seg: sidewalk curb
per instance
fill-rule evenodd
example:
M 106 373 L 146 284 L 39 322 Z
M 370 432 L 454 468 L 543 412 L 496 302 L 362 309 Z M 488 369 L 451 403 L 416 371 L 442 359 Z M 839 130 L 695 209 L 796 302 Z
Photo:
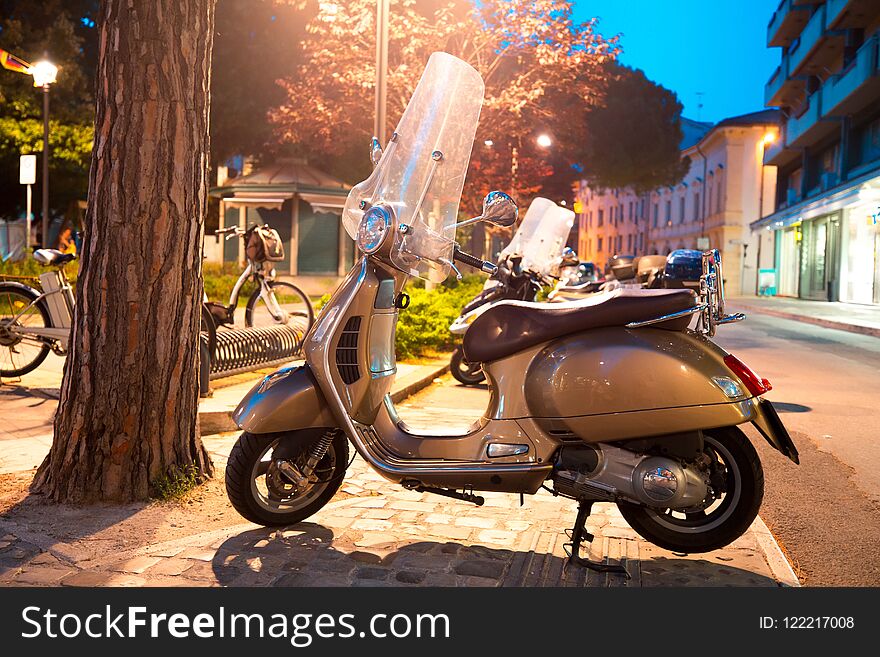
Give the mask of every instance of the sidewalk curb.
M 736 301 L 731 301 L 729 306 L 748 312 L 753 312 L 757 313 L 819 326 L 873 337 L 880 338 L 880 328 L 851 324 L 804 315 L 743 303 Z
M 232 418 L 232 411 L 200 411 L 198 415 L 201 435 L 207 435 L 226 432 L 232 432 L 240 430 Z M 399 403 L 403 400 L 430 385 L 434 379 L 446 373 L 449 368 L 448 362 L 442 366 L 434 369 L 428 374 L 392 393 L 391 398 L 394 403 Z
M 782 587 L 801 587 L 800 582 L 776 540 L 762 519 L 758 515 L 750 528 L 754 533 L 757 541 L 774 576 Z
M 430 385 L 437 378 L 449 371 L 449 362 L 435 369 L 429 374 L 406 386 L 396 391 L 391 393 L 391 400 L 395 403 L 399 403 L 408 397 L 425 388 Z

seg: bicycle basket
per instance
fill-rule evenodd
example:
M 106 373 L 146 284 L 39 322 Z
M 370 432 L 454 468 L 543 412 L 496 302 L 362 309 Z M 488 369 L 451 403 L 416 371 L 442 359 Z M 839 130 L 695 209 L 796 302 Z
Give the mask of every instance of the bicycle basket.
M 282 261 L 284 258 L 284 250 L 283 243 L 277 231 L 265 225 L 261 225 L 254 228 L 250 233 L 247 239 L 246 246 L 246 257 L 255 262 L 263 262 L 267 261 L 274 262 Z

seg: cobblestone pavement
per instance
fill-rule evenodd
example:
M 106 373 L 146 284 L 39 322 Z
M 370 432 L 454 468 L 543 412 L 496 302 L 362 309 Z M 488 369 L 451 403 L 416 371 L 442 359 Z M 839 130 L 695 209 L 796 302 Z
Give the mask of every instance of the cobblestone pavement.
M 0 520 L 0 585 L 137 586 L 613 586 L 762 586 L 797 585 L 774 541 L 760 521 L 730 547 L 703 555 L 681 555 L 662 550 L 640 539 L 611 504 L 596 504 L 588 528 L 595 536 L 590 557 L 622 562 L 630 576 L 598 573 L 565 563 L 565 529 L 573 524 L 575 504 L 544 492 L 526 498 L 522 507 L 517 496 L 487 493 L 484 507 L 405 490 L 382 479 L 358 457 L 353 463 L 339 496 L 306 522 L 283 530 L 270 530 L 246 523 L 111 554 L 83 556 L 61 544 L 49 544 L 8 521 Z M 486 404 L 485 390 L 460 388 L 447 377 L 398 407 L 410 425 L 466 422 Z M 220 471 L 233 437 L 227 436 L 206 440 Z

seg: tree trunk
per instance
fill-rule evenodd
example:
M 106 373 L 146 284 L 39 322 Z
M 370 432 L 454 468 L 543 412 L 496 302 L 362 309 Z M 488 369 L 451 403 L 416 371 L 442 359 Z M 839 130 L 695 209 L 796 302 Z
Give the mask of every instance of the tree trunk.
M 51 451 L 38 471 L 31 489 L 59 501 L 129 501 L 149 498 L 152 482 L 169 473 L 194 468 L 201 477 L 210 476 L 213 469 L 198 433 L 198 335 L 203 284 L 201 277 L 203 231 L 207 194 L 209 81 L 215 0 L 103 0 L 101 5 L 95 133 L 82 261 L 77 289 L 75 326 L 66 366 Z

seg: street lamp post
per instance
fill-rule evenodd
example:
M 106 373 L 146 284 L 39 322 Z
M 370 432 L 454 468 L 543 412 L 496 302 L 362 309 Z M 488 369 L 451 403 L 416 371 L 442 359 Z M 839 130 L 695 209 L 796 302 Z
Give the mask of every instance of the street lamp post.
M 49 137 L 49 97 L 50 85 L 56 81 L 58 68 L 47 60 L 43 60 L 33 65 L 30 71 L 33 77 L 35 87 L 42 87 L 43 93 L 43 147 L 42 170 L 42 248 L 48 248 L 49 218 L 49 158 L 50 154 Z
M 385 138 L 387 85 L 388 51 L 389 30 L 388 25 L 390 11 L 389 0 L 377 0 L 376 79 L 375 115 L 374 133 L 383 149 L 387 143 Z

